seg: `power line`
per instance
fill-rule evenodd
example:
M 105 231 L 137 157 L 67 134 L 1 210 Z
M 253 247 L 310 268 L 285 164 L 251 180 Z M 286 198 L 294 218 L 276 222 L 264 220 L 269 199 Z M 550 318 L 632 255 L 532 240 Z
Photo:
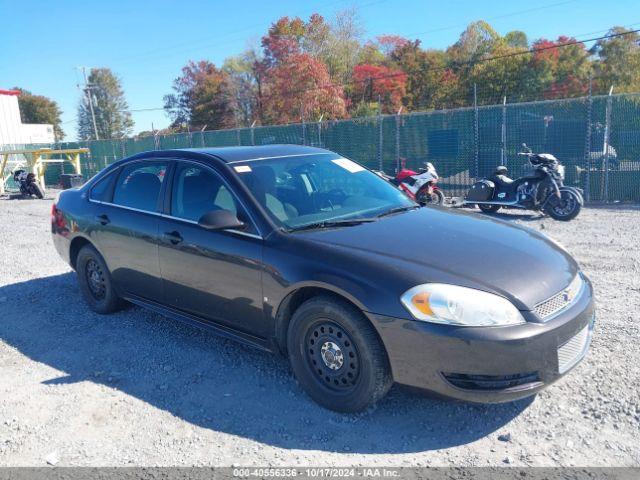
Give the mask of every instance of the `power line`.
M 512 53 L 483 58 L 479 59 L 453 63 L 447 66 L 434 68 L 430 71 L 442 71 L 472 65 L 523 55 L 531 54 L 553 49 L 566 47 L 601 40 L 624 36 L 640 32 L 640 28 L 628 31 L 581 40 L 577 40 L 541 47 L 537 47 Z M 406 76 L 407 72 L 396 73 L 381 75 L 360 80 L 353 80 L 349 82 L 341 83 L 334 83 L 297 90 L 291 91 L 288 93 L 300 93 L 327 88 L 342 87 L 353 84 L 366 83 L 397 77 Z

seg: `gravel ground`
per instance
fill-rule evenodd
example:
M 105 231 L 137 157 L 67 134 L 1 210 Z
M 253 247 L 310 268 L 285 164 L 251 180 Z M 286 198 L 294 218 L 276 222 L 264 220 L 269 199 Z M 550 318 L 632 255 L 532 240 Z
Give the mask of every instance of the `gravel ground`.
M 0 200 L 0 207 L 0 412 L 0 466 L 46 465 L 105 466 L 141 465 L 292 466 L 316 465 L 463 466 L 505 465 L 566 466 L 640 466 L 640 348 L 637 310 L 640 303 L 640 207 L 586 208 L 576 220 L 567 224 L 524 214 L 502 216 L 552 235 L 574 254 L 594 283 L 598 300 L 598 320 L 589 356 L 573 372 L 532 400 L 489 406 L 445 402 L 419 396 L 395 387 L 376 408 L 355 416 L 331 413 L 317 406 L 299 389 L 284 359 L 245 347 L 134 307 L 109 317 L 91 313 L 80 298 L 75 276 L 54 251 L 48 229 L 51 200 Z

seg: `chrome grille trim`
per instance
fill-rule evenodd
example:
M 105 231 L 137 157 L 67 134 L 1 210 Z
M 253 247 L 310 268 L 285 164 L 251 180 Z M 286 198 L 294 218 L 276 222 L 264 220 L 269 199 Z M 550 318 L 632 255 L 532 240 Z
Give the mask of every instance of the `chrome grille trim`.
M 569 340 L 558 348 L 557 354 L 558 358 L 558 370 L 561 375 L 566 372 L 578 363 L 584 356 L 589 346 L 591 333 L 590 325 L 587 325 Z
M 550 320 L 569 307 L 580 297 L 583 291 L 585 283 L 580 273 L 572 281 L 569 286 L 548 299 L 541 302 L 534 307 L 535 313 L 545 322 Z

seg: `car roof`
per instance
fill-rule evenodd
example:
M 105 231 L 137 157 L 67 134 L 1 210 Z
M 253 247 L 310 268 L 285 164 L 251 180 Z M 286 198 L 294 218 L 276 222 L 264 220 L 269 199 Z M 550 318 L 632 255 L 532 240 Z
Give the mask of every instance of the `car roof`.
M 320 148 L 299 145 L 283 144 L 278 144 L 274 145 L 252 146 L 217 147 L 211 148 L 199 148 L 181 149 L 178 151 L 192 152 L 214 156 L 227 163 L 264 159 L 269 158 L 311 154 L 333 153 L 328 150 Z

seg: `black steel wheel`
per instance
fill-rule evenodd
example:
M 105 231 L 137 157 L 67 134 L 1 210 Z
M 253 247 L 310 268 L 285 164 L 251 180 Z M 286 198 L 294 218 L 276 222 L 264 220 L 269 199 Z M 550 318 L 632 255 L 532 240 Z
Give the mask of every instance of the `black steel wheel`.
M 385 395 L 393 382 L 385 349 L 374 328 L 362 313 L 350 304 L 336 297 L 321 296 L 308 299 L 294 313 L 289 326 L 287 338 L 287 349 L 291 365 L 297 380 L 310 397 L 325 408 L 342 412 L 354 412 L 362 410 L 375 403 Z
M 90 293 L 96 301 L 100 301 L 104 299 L 106 294 L 106 286 L 104 273 L 100 265 L 94 258 L 90 258 L 85 265 L 85 274 Z
M 357 383 L 360 364 L 360 360 L 356 346 L 350 336 L 342 327 L 335 323 L 321 320 L 313 327 L 309 329 L 306 338 L 307 349 L 306 358 L 309 367 L 320 382 L 324 382 L 328 388 L 346 390 L 354 388 Z
M 110 273 L 104 260 L 97 250 L 92 245 L 86 245 L 80 249 L 75 263 L 79 286 L 84 299 L 92 310 L 98 313 L 105 314 L 114 312 L 123 308 L 127 304 L 116 293 Z

